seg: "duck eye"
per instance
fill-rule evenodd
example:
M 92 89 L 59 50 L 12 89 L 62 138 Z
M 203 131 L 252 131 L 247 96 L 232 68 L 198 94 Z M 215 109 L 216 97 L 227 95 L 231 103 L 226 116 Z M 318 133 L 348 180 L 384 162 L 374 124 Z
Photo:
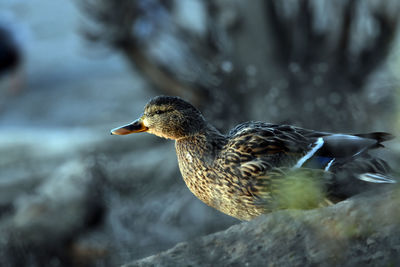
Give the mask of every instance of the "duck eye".
M 164 111 L 158 110 L 156 110 L 155 113 L 156 114 L 158 115 L 164 113 Z

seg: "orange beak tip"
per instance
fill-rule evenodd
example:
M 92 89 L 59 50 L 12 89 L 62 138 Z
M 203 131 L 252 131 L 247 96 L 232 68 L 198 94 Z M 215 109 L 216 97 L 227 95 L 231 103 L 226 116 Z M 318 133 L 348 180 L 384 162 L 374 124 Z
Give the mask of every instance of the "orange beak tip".
M 111 135 L 125 135 L 130 133 L 130 131 L 128 131 L 128 130 L 121 127 L 120 128 L 116 128 L 112 130 L 111 131 Z
M 143 123 L 140 119 L 137 120 L 129 124 L 111 130 L 111 135 L 125 135 L 133 133 L 144 132 L 148 130 L 148 129 Z

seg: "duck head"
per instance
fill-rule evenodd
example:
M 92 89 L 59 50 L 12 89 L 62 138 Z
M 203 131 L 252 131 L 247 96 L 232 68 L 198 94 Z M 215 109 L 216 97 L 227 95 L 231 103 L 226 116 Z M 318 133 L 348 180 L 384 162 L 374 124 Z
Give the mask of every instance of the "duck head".
M 143 115 L 139 118 L 131 123 L 114 129 L 110 133 L 114 135 L 125 135 L 133 133 L 146 132 L 153 134 L 160 137 L 176 140 L 196 135 L 202 131 L 206 125 L 206 123 L 201 113 L 192 105 L 179 97 L 163 96 L 157 96 L 149 101 L 145 106 Z

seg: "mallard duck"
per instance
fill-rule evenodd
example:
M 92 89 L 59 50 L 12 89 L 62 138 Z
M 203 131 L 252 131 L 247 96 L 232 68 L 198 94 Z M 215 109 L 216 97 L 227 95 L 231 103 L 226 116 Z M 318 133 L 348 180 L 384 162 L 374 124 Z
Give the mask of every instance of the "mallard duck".
M 132 123 L 113 129 L 111 135 L 124 135 L 133 133 L 146 132 L 165 138 L 174 140 L 180 171 L 186 184 L 193 194 L 206 204 L 222 212 L 241 220 L 250 220 L 262 214 L 276 209 L 291 208 L 287 196 L 291 191 L 286 188 L 293 182 L 301 189 L 300 198 L 308 198 L 310 190 L 301 191 L 307 184 L 317 185 L 317 197 L 313 197 L 311 208 L 338 201 L 368 189 L 372 185 L 393 183 L 397 182 L 388 175 L 389 167 L 383 160 L 374 158 L 368 154 L 368 150 L 383 147 L 381 143 L 394 138 L 391 134 L 380 132 L 365 134 L 339 134 L 309 130 L 289 125 L 280 125 L 262 122 L 247 122 L 239 124 L 227 134 L 223 134 L 205 120 L 201 113 L 192 105 L 179 97 L 159 96 L 150 100 L 145 106 L 143 115 Z

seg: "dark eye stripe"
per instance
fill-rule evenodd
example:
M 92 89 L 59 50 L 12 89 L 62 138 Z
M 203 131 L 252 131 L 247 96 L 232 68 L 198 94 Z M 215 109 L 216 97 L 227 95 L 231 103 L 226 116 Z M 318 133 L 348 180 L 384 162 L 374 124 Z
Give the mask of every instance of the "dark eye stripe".
M 171 109 L 167 109 L 165 110 L 158 110 L 154 111 L 154 114 L 158 114 L 156 115 L 162 114 L 167 112 L 171 112 L 173 110 Z

